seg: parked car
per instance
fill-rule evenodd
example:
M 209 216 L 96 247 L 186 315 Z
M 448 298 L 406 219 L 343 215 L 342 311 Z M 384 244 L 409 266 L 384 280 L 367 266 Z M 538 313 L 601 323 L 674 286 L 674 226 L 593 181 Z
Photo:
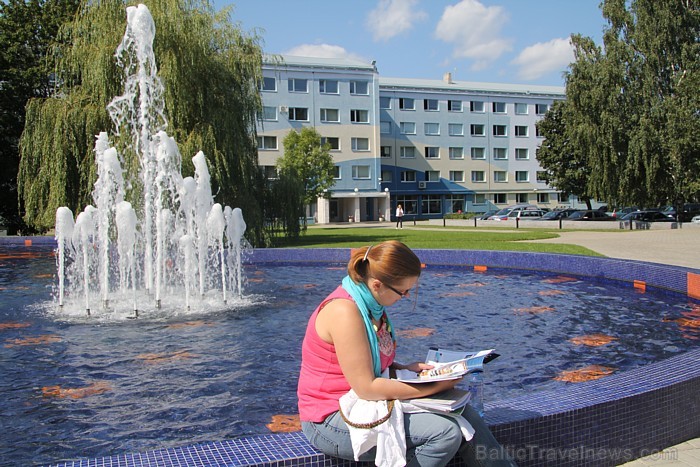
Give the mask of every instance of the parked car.
M 700 203 L 687 203 L 683 205 L 683 209 L 679 216 L 681 222 L 687 222 L 691 221 L 693 217 L 700 214 Z M 676 208 L 673 206 L 667 206 L 661 211 L 665 214 L 674 218 L 676 218 Z
M 596 210 L 586 210 L 582 211 L 578 211 L 571 214 L 566 220 L 579 221 L 611 221 L 616 219 L 608 215 L 604 212 Z
M 498 220 L 496 221 L 506 220 L 511 212 L 523 210 L 534 210 L 538 209 L 537 206 L 531 205 L 516 205 L 510 207 L 504 208 L 500 210 L 495 214 L 487 218 L 490 220 Z
M 691 219 L 692 224 L 693 223 L 700 223 L 700 215 L 697 215 L 695 216 Z
M 546 220 L 553 220 L 566 219 L 573 213 L 579 211 L 576 209 L 568 208 L 565 209 L 550 211 L 544 214 L 539 220 L 545 221 Z
M 490 217 L 494 215 L 499 211 L 497 210 L 490 210 L 478 216 L 477 217 L 478 220 L 486 220 Z
M 637 211 L 629 213 L 620 219 L 622 221 L 633 221 L 656 222 L 674 222 L 675 219 L 664 214 L 662 212 L 645 210 L 646 211 Z
M 507 220 L 517 219 L 534 220 L 540 219 L 546 212 L 540 209 L 526 209 L 524 210 L 511 211 L 507 217 Z
M 612 212 L 611 216 L 616 219 L 621 219 L 626 215 L 632 212 L 639 211 L 640 209 L 639 207 L 635 206 L 630 206 L 632 207 L 615 208 Z

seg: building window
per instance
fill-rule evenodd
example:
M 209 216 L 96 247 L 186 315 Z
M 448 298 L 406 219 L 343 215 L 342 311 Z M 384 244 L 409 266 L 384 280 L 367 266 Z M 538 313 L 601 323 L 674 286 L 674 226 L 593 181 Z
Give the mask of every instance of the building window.
M 288 80 L 288 92 L 293 92 L 308 93 L 308 80 L 306 79 L 292 78 Z
M 322 108 L 320 111 L 320 121 L 324 123 L 330 123 L 328 122 L 338 123 L 340 122 L 339 115 L 339 109 L 326 109 Z
M 562 204 L 569 203 L 570 199 L 570 197 L 569 193 L 558 193 L 557 195 L 557 199 L 559 203 L 564 203 Z
M 323 79 L 319 81 L 319 85 L 320 93 L 327 94 L 339 94 L 339 88 L 337 80 L 327 80 Z
M 449 213 L 453 213 L 464 212 L 464 197 L 462 196 L 460 197 L 446 197 L 445 202 L 446 200 L 446 207 Z
M 535 104 L 535 111 L 537 115 L 544 115 L 548 111 L 549 107 L 547 104 Z
M 494 178 L 494 182 L 500 183 L 507 182 L 507 172 L 505 171 L 495 171 L 493 172 Z
M 370 179 L 370 165 L 352 165 L 352 179 Z
M 464 132 L 463 128 L 463 124 L 453 123 L 449 123 L 448 126 L 449 135 L 452 136 L 463 136 Z
M 439 214 L 442 212 L 441 205 L 441 197 L 434 195 L 423 195 L 421 201 L 421 210 L 423 214 Z
M 505 193 L 494 193 L 493 196 L 493 200 L 494 204 L 506 204 L 507 200 L 507 197 Z
M 389 121 L 381 121 L 380 124 L 380 133 L 383 134 L 390 134 L 391 132 L 391 122 Z
M 471 136 L 485 136 L 485 125 L 481 124 L 471 124 L 470 127 Z
M 536 137 L 543 137 L 542 133 L 541 133 L 540 129 L 536 124 L 535 128 L 536 132 Z
M 528 194 L 526 193 L 516 193 L 516 203 L 519 204 L 527 204 L 529 201 Z
M 391 109 L 391 98 L 387 97 L 380 97 L 380 109 Z
M 454 159 L 452 160 L 461 159 L 459 160 L 464 159 L 464 148 L 462 147 L 450 147 L 449 150 L 449 159 Z
M 403 158 L 415 158 L 416 151 L 414 146 L 402 146 L 400 149 L 400 157 Z
M 493 136 L 502 137 L 507 136 L 507 126 L 505 125 L 493 125 L 492 129 L 493 133 Z
M 515 174 L 515 181 L 518 182 L 528 182 L 529 180 L 529 172 L 527 171 L 516 171 Z
M 408 171 L 401 171 L 401 182 L 415 182 L 416 180 L 416 172 L 411 170 L 406 170 Z
M 515 126 L 515 136 L 518 137 L 527 137 L 528 135 L 528 127 L 526 126 Z
M 336 179 L 341 179 L 341 171 L 340 166 L 336 165 L 335 167 L 334 165 L 334 174 L 333 178 Z
M 472 147 L 471 150 L 471 159 L 476 160 L 483 160 L 486 158 L 485 155 L 485 148 L 481 147 Z
M 546 176 L 547 172 L 545 171 L 537 171 L 536 174 L 536 181 L 539 183 L 547 183 Z
M 520 115 L 527 115 L 528 113 L 528 105 L 525 103 L 515 103 L 515 114 Z
M 264 106 L 262 116 L 263 120 L 268 121 L 276 121 L 278 120 L 277 115 L 277 107 L 275 106 Z
M 438 111 L 439 109 L 439 101 L 435 99 L 424 99 L 424 110 L 429 111 Z
M 463 111 L 462 102 L 463 101 L 457 100 L 449 100 L 447 101 L 448 111 L 455 112 L 461 112 Z
M 405 195 L 401 196 L 397 196 L 396 201 L 397 204 L 402 204 L 405 214 L 415 214 L 417 211 L 417 196 L 413 195 Z
M 273 136 L 257 136 L 257 148 L 260 150 L 277 150 L 277 137 Z
M 263 166 L 264 175 L 267 180 L 273 180 L 278 179 L 278 175 L 277 168 L 276 166 Z
M 425 174 L 425 180 L 428 182 L 439 182 L 440 180 L 440 171 L 426 171 Z
M 438 136 L 440 133 L 440 127 L 439 123 L 425 123 L 424 125 L 424 129 L 425 135 Z
M 502 113 L 500 114 L 506 113 L 506 103 L 504 102 L 493 102 L 492 105 L 492 112 L 495 113 Z
M 464 171 L 458 170 L 460 171 L 449 171 L 449 180 L 452 182 L 464 182 Z
M 493 159 L 496 160 L 506 160 L 507 158 L 507 148 L 493 148 Z
M 546 204 L 550 202 L 549 193 L 538 193 L 537 196 L 537 202 L 539 203 Z
M 471 171 L 471 181 L 475 183 L 478 183 L 485 182 L 485 172 L 483 171 Z
M 481 112 L 481 113 L 485 112 L 485 106 L 483 101 L 471 101 L 470 104 L 470 111 L 473 112 Z
M 369 87 L 367 81 L 350 81 L 350 94 L 355 95 L 369 95 Z
M 428 159 L 438 159 L 439 157 L 439 147 L 425 147 L 425 158 Z
M 383 158 L 391 158 L 392 156 L 392 147 L 390 146 L 381 146 L 380 151 L 382 159 Z
M 402 110 L 415 110 L 415 104 L 414 99 L 410 98 L 399 98 L 399 109 Z
M 356 123 L 369 123 L 369 112 L 366 110 L 354 109 L 350 109 L 350 118 L 351 122 Z
M 474 197 L 474 204 L 485 204 L 486 202 L 486 195 L 484 194 L 475 194 Z
M 355 151 L 368 151 L 370 150 L 369 143 L 369 138 L 364 138 L 356 137 L 351 139 L 352 146 L 352 150 Z
M 270 92 L 276 92 L 277 90 L 276 83 L 276 79 L 273 77 L 263 77 L 260 88 L 261 91 Z
M 308 108 L 301 108 L 291 107 L 288 112 L 288 116 L 289 120 L 300 121 L 308 121 Z
M 529 160 L 529 149 L 527 148 L 516 148 L 515 151 L 515 159 L 518 160 Z
M 380 173 L 382 173 L 382 182 L 392 182 L 393 180 L 393 172 L 390 170 L 384 170 Z
M 321 144 L 324 145 L 328 144 L 330 150 L 340 150 L 340 139 L 337 137 L 321 137 Z
M 401 134 L 416 134 L 416 126 L 415 122 L 400 122 L 400 130 Z

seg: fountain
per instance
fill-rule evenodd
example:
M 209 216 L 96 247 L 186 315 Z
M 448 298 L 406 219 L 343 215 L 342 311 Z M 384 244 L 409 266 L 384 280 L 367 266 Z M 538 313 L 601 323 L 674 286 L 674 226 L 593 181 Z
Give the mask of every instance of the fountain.
M 116 317 L 136 318 L 141 310 L 156 313 L 167 305 L 168 312 L 181 309 L 218 309 L 228 304 L 231 296 L 240 299 L 242 293 L 241 252 L 246 227 L 241 210 L 214 202 L 205 155 L 201 151 L 192 158 L 195 169 L 194 177 L 181 177 L 181 157 L 175 140 L 166 133 L 167 124 L 164 113 L 163 86 L 158 76 L 153 47 L 155 26 L 148 7 L 142 5 L 127 7 L 127 29 L 115 55 L 124 72 L 124 94 L 113 99 L 107 107 L 117 134 L 128 138 L 131 151 L 138 155 L 139 171 L 137 179 L 131 180 L 122 168 L 124 157 L 111 143 L 107 132 L 102 132 L 96 137 L 95 154 L 98 177 L 93 190 L 94 205 L 89 205 L 73 220 L 73 213 L 66 207 L 57 208 L 56 228 L 58 275 L 58 305 L 63 313 L 86 313 L 89 317 L 97 308 Z

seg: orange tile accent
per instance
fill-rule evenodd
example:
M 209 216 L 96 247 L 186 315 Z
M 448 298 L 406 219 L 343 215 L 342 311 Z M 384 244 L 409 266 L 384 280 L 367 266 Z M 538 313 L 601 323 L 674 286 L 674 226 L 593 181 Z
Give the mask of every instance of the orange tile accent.
M 645 281 L 635 280 L 634 281 L 634 288 L 643 292 L 647 291 L 646 290 L 646 285 Z
M 697 274 L 689 272 L 687 274 L 687 292 L 688 296 L 696 299 L 700 299 L 700 274 Z
M 477 272 L 486 272 L 487 270 L 487 266 L 477 265 L 474 266 L 474 271 Z
M 423 269 L 427 268 L 427 267 L 426 263 L 421 263 L 421 268 Z
M 32 246 L 32 240 L 30 239 L 25 239 L 24 241 L 24 245 L 27 246 Z
M 288 415 L 290 414 L 278 414 L 272 416 L 270 423 L 266 425 L 268 429 L 274 433 L 281 433 L 301 431 L 301 427 L 299 418 L 299 414 Z

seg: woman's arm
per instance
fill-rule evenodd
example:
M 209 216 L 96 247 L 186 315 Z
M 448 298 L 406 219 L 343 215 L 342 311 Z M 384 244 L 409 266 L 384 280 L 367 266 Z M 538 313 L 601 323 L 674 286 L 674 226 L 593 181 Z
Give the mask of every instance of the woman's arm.
M 325 341 L 334 345 L 340 366 L 349 384 L 359 397 L 366 400 L 409 399 L 427 396 L 455 386 L 460 379 L 430 383 L 408 384 L 385 378 L 377 378 L 374 374 L 372 358 L 364 322 L 356 305 L 351 300 L 337 299 L 327 304 L 318 315 L 316 322 L 316 329 L 320 337 Z M 416 369 L 424 364 L 416 363 L 402 368 Z

